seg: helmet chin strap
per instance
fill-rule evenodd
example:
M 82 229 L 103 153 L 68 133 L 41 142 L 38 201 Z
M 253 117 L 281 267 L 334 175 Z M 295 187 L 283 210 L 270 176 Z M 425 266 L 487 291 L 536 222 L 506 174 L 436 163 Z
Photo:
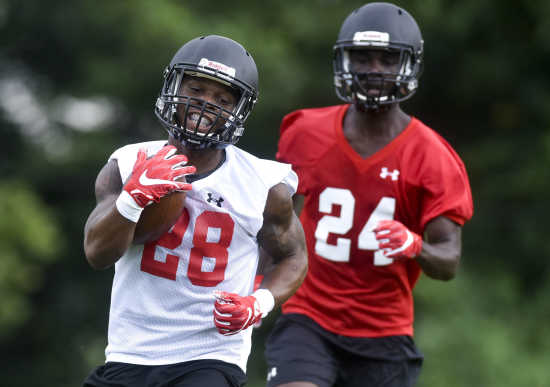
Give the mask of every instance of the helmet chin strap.
M 229 144 L 225 143 L 221 143 L 205 142 L 198 144 L 197 144 L 185 139 L 181 139 L 180 141 L 185 148 L 192 150 L 214 149 L 222 149 L 226 148 Z
M 383 105 L 377 104 L 373 105 L 371 104 L 367 104 L 364 102 L 357 100 L 356 100 L 354 104 L 356 106 L 357 110 L 363 113 L 379 113 L 389 111 L 393 105 L 394 104 L 381 104 Z
M 360 98 L 359 93 L 355 92 L 353 98 L 354 104 L 358 110 L 358 111 L 366 113 L 376 113 L 387 112 L 395 105 L 399 102 L 387 98 L 386 101 L 381 101 L 381 97 L 373 97 L 369 98 L 361 94 L 365 98 Z
M 177 141 L 181 143 L 186 149 L 193 150 L 216 149 L 222 149 L 226 148 L 229 144 L 225 143 L 205 142 L 196 143 L 189 139 L 184 138 L 183 134 L 181 132 L 173 130 L 174 131 L 169 131 L 170 136 L 171 136 Z

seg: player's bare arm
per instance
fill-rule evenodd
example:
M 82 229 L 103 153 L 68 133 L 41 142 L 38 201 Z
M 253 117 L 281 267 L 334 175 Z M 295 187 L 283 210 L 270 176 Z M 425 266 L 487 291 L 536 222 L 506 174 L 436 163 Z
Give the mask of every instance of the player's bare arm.
M 176 154 L 177 148 L 171 145 L 166 145 L 154 155 L 149 158 L 145 149 L 139 149 L 131 175 L 123 186 L 120 175 L 118 165 L 115 161 L 110 161 L 100 172 L 96 181 L 96 193 L 97 205 L 86 223 L 84 246 L 87 258 L 91 266 L 98 269 L 109 267 L 121 257 L 133 241 L 137 223 L 145 207 L 159 200 L 173 191 L 191 189 L 191 185 L 177 180 L 181 177 L 195 172 L 196 168 L 192 166 L 186 166 L 187 162 L 186 156 Z
M 259 288 L 250 295 L 244 297 L 237 294 L 222 292 L 215 293 L 216 299 L 214 306 L 214 322 L 220 334 L 227 336 L 233 335 L 252 326 L 269 313 L 274 307 L 278 306 L 288 299 L 298 288 L 305 277 L 307 270 L 307 253 L 304 234 L 301 224 L 295 214 L 292 202 L 291 194 L 286 184 L 280 183 L 270 189 L 263 214 L 264 221 L 262 227 L 257 236 L 260 255 L 260 266 L 268 263 L 269 269 L 264 274 L 264 278 Z M 270 261 L 263 261 L 266 257 Z
M 444 216 L 439 216 L 430 221 L 425 228 L 425 236 L 421 253 L 416 259 L 419 264 L 422 268 L 425 274 L 432 278 L 442 280 L 449 280 L 455 277 L 461 254 L 461 226 Z
M 257 274 L 261 275 L 262 279 L 264 275 L 273 269 L 273 264 L 272 259 L 266 252 L 263 248 L 261 248 L 259 253 L 260 257 L 259 266 L 258 264 Z M 294 194 L 292 198 L 293 201 L 294 211 L 298 217 L 299 217 L 304 205 L 304 201 L 305 199 L 304 195 L 300 194 Z
M 441 280 L 449 280 L 455 277 L 461 253 L 461 227 L 445 216 L 438 216 L 426 224 L 424 238 L 408 229 L 404 224 L 395 220 L 380 220 L 374 230 L 375 236 L 379 243 L 379 248 L 384 251 L 386 257 L 394 259 L 416 259 L 423 270 L 429 277 Z
M 116 160 L 111 160 L 100 171 L 96 179 L 95 186 L 96 206 L 87 219 L 84 232 L 84 250 L 89 263 L 94 269 L 104 269 L 115 263 L 125 252 L 132 242 L 136 224 L 122 216 L 115 206 L 116 201 L 120 194 L 123 186 Z
M 307 270 L 307 252 L 304 234 L 301 224 L 294 211 L 292 197 L 290 192 L 286 185 L 281 183 L 273 187 L 269 192 L 264 214 L 264 223 L 258 235 L 259 246 L 269 255 L 273 265 L 271 270 L 266 273 L 260 287 L 269 289 L 274 297 L 276 305 L 279 305 L 288 299 L 298 288 L 305 277 Z
M 300 216 L 302 210 L 304 206 L 305 198 L 305 196 L 301 194 L 295 194 L 293 197 L 293 202 L 294 210 L 297 216 Z

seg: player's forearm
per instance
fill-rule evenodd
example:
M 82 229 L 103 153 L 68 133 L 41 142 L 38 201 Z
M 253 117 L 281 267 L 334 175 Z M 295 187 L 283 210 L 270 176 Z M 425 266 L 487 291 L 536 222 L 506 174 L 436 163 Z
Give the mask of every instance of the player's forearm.
M 134 223 L 121 216 L 112 204 L 110 209 L 100 207 L 95 209 L 90 216 L 85 226 L 84 245 L 84 250 L 89 264 L 95 269 L 104 269 L 114 264 L 124 253 L 128 248 L 132 242 L 136 223 Z
M 260 248 L 260 255 L 267 255 L 272 266 L 270 270 L 264 273 L 264 279 L 259 287 L 269 289 L 275 301 L 275 306 L 282 304 L 297 290 L 305 277 L 307 270 L 307 251 L 304 233 L 302 226 L 294 211 L 292 200 L 288 187 L 284 184 L 278 184 L 270 190 L 264 213 L 264 223 L 258 235 L 258 240 Z M 260 256 L 260 262 L 264 261 Z
M 270 290 L 275 300 L 275 305 L 278 306 L 285 302 L 291 296 L 295 293 L 305 278 L 307 271 L 307 254 L 304 248 L 297 251 L 292 255 L 288 256 L 272 266 L 271 270 L 264 274 L 264 278 L 260 286 L 262 288 L 266 288 Z
M 434 279 L 442 280 L 446 281 L 454 278 L 458 268 L 461 253 L 460 248 L 450 243 L 446 243 L 430 244 L 424 241 L 422 248 L 422 252 L 416 259 L 425 274 Z

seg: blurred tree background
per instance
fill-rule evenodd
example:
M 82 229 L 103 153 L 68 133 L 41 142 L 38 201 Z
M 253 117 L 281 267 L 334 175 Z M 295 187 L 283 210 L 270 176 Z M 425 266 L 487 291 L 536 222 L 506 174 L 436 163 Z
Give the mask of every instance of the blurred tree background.
M 3 386 L 78 386 L 94 366 L 103 363 L 112 270 L 94 272 L 86 263 L 82 246 L 84 220 L 95 204 L 93 189 L 95 176 L 113 150 L 126 143 L 167 137 L 151 111 L 161 85 L 162 71 L 180 45 L 199 34 L 222 34 L 239 41 L 253 54 L 260 70 L 260 98 L 239 146 L 262 157 L 274 158 L 280 118 L 292 109 L 338 104 L 332 85 L 332 47 L 344 17 L 364 2 L 353 0 L 194 2 L 178 1 L 0 0 L 0 318 Z M 425 39 L 425 69 L 418 94 L 403 107 L 438 131 L 458 150 L 469 170 L 476 212 L 463 231 L 464 251 L 459 276 L 449 284 L 422 278 L 416 289 L 416 341 L 427 357 L 419 387 L 508 386 L 550 386 L 550 245 L 544 235 L 550 227 L 546 199 L 550 192 L 550 2 L 543 0 L 462 0 L 414 0 L 394 2 L 407 8 L 419 22 Z M 254 333 L 254 346 L 249 362 L 249 387 L 264 386 L 266 368 L 263 356 L 264 341 L 275 319 L 274 313 Z

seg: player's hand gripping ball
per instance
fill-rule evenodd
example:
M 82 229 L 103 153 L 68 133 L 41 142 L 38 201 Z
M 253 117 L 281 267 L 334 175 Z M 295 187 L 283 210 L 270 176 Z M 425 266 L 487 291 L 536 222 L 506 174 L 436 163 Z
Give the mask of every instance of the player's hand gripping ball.
M 168 231 L 177 221 L 184 209 L 185 203 L 186 191 L 174 191 L 161 198 L 158 202 L 154 202 L 145 207 L 136 226 L 133 243 L 137 244 L 143 244 L 157 240 Z
M 123 191 L 117 201 L 117 208 L 122 215 L 137 223 L 134 235 L 134 243 L 141 244 L 156 240 L 169 230 L 176 222 L 184 209 L 186 192 L 191 189 L 191 185 L 185 182 L 185 176 L 194 173 L 196 169 L 192 166 L 186 166 L 187 160 L 186 155 L 176 154 L 177 150 L 174 146 L 169 145 L 164 147 L 152 157 L 148 158 L 145 150 L 141 149 L 138 153 L 131 176 L 123 187 Z

